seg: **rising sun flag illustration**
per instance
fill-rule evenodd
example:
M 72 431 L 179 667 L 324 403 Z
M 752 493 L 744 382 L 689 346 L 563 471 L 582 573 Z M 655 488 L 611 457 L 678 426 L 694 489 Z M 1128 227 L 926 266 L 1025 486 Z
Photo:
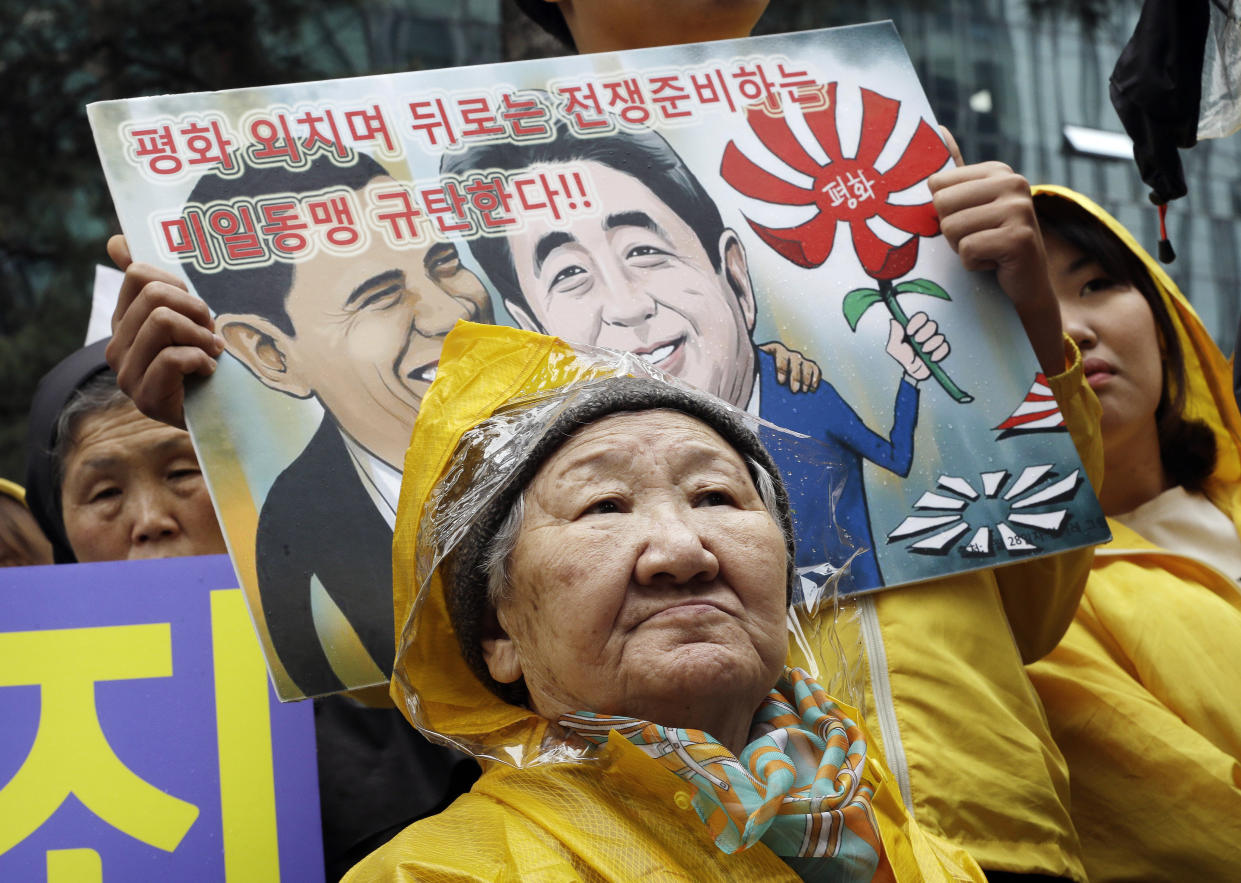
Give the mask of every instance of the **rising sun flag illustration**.
M 1042 551 L 1035 541 L 1037 534 L 1023 535 L 1021 531 L 1034 531 L 1043 535 L 1058 536 L 1070 521 L 1069 505 L 1083 481 L 1080 469 L 1065 476 L 1058 475 L 1052 463 L 1025 466 L 1014 482 L 1012 472 L 1004 469 L 980 473 L 981 487 L 961 476 L 939 475 L 936 491 L 926 491 L 914 504 L 915 513 L 905 518 L 887 537 L 889 543 L 921 537 L 907 548 L 912 553 L 940 556 L 948 554 L 957 542 L 972 530 L 972 536 L 959 548 L 963 556 L 977 558 L 993 558 L 1002 550 L 1013 556 Z
M 1041 371 L 1036 377 L 1023 400 L 1006 419 L 993 428 L 998 434 L 997 439 L 1001 440 L 1017 435 L 1054 432 L 1059 433 L 1067 432 L 1067 427 L 1046 377 Z
M 838 224 L 847 224 L 853 248 L 866 274 L 876 281 L 878 288 L 857 288 L 844 295 L 841 309 L 854 332 L 864 312 L 880 302 L 904 329 L 910 321 L 898 299 L 902 294 L 922 294 L 949 301 L 951 297 L 940 285 L 928 279 L 897 280 L 909 273 L 916 263 L 921 238 L 939 235 L 938 219 L 930 201 L 914 204 L 893 203 L 890 198 L 920 183 L 949 162 L 949 151 L 931 125 L 923 118 L 898 159 L 882 172 L 876 166 L 898 122 L 901 102 L 862 87 L 862 122 L 858 147 L 853 158 L 843 155 L 836 117 L 836 81 L 822 86 L 826 100 L 803 112 L 803 120 L 829 161 L 825 164 L 813 158 L 795 134 L 784 114 L 758 104 L 747 108 L 747 122 L 759 141 L 789 168 L 813 181 L 808 187 L 783 179 L 752 160 L 731 140 L 724 150 L 720 175 L 741 194 L 768 204 L 816 208 L 811 219 L 789 228 L 772 228 L 745 218 L 755 233 L 773 250 L 799 267 L 810 269 L 823 265 L 837 244 Z M 959 403 L 973 401 L 912 339 L 912 349 L 946 391 Z M 910 237 L 895 245 L 878 236 L 867 222 L 876 217 Z

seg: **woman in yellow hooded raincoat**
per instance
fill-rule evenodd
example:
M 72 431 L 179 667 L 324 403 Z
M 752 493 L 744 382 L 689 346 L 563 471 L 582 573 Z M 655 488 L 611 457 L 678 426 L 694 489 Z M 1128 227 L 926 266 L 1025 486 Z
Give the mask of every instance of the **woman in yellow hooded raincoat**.
M 923 834 L 906 812 L 889 771 L 856 712 L 831 700 L 806 672 L 785 665 L 792 580 L 792 526 L 782 483 L 754 435 L 725 403 L 662 379 L 640 360 L 618 354 L 580 353 L 554 337 L 461 322 L 445 341 L 437 378 L 422 407 L 407 457 L 394 549 L 398 649 L 391 693 L 412 724 L 479 757 L 484 772 L 472 790 L 439 815 L 417 822 L 350 872 L 352 880 L 781 880 L 983 880 L 969 855 Z M 763 701 L 740 697 L 735 708 L 699 698 L 748 679 L 751 641 L 760 648 Z M 700 664 L 732 646 L 695 631 L 731 617 L 749 621 L 739 662 Z M 679 682 L 682 664 L 699 674 L 668 706 L 660 677 Z M 615 679 L 602 676 L 614 638 L 624 645 Z M 652 601 L 667 595 L 697 606 L 685 617 Z M 706 706 L 708 721 L 667 719 Z M 632 647 L 660 636 L 634 666 Z M 642 714 L 650 695 L 669 715 Z M 696 635 L 690 643 L 660 643 L 682 631 Z M 721 736 L 731 721 L 743 724 L 732 740 Z M 719 467 L 723 455 L 747 467 Z
M 1046 708 L 1054 735 L 1069 764 L 1072 809 L 1090 880 L 1226 880 L 1241 874 L 1241 425 L 1228 363 L 1172 280 L 1115 220 L 1089 199 L 1061 187 L 1041 187 L 1035 197 L 1065 329 L 1081 349 L 1086 374 L 1101 403 L 1106 475 L 1100 497 L 1113 534 L 1112 542 L 1099 548 L 1076 618 L 1058 648 L 1028 670 Z
M 1068 772 L 1023 666 L 1051 652 L 1072 620 L 1091 565 L 1093 551 L 1087 547 L 997 567 L 955 574 L 859 598 L 857 615 L 840 626 L 845 646 L 853 646 L 855 628 L 865 648 L 865 696 L 868 721 L 882 745 L 905 802 L 924 830 L 965 849 L 996 880 L 1007 874 L 1085 880 L 1077 835 L 1070 820 Z M 1033 343 L 1043 299 L 1021 299 L 1020 291 L 1044 287 L 1042 248 L 1027 181 L 1000 163 L 980 163 L 937 173 L 929 182 L 944 234 L 974 270 L 1001 267 L 1000 282 L 1020 311 L 1024 305 L 1036 315 L 1022 318 Z M 1044 363 L 1044 371 L 1090 481 L 1097 488 L 1103 467 L 1097 402 L 1084 381 L 1082 360 L 1073 341 L 1065 335 L 1060 365 Z

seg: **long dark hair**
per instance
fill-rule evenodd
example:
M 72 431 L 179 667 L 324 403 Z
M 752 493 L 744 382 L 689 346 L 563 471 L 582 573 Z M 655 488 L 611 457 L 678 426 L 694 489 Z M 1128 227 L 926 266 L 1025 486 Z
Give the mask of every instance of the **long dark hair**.
M 1041 227 L 1096 261 L 1109 276 L 1120 282 L 1130 284 L 1142 294 L 1153 314 L 1160 340 L 1164 348 L 1161 395 L 1155 414 L 1162 466 L 1171 481 L 1192 491 L 1200 491 L 1215 468 L 1217 451 L 1214 433 L 1205 422 L 1185 417 L 1186 389 L 1186 367 L 1182 344 L 1168 308 L 1144 262 L 1102 222 L 1077 203 L 1054 194 L 1038 194 L 1033 198 Z

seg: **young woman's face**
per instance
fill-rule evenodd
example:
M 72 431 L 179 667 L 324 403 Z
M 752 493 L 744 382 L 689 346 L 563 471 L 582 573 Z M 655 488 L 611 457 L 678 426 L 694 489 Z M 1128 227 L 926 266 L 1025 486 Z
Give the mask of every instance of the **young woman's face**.
M 1080 347 L 1086 378 L 1103 406 L 1102 427 L 1105 451 L 1157 432 L 1155 414 L 1163 389 L 1162 353 L 1154 315 L 1142 293 L 1134 285 L 1111 278 L 1097 262 L 1058 236 L 1045 230 L 1044 239 L 1050 276 L 1060 307 L 1064 329 Z

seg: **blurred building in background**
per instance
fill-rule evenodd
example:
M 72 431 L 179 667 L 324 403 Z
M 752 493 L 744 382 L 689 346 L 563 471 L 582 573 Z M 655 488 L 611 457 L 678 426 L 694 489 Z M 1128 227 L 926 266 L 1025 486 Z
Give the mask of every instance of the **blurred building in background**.
M 562 50 L 505 0 L 233 0 L 155 7 L 149 0 L 56 0 L 0 7 L 0 217 L 0 455 L 0 476 L 22 474 L 26 408 L 37 377 L 82 341 L 95 262 L 106 262 L 102 243 L 117 228 L 82 107 L 92 101 L 151 94 L 220 89 L 557 55 Z M 1061 183 L 1094 196 L 1154 252 L 1158 219 L 1131 160 L 1107 137 L 1123 131 L 1108 99 L 1108 76 L 1138 17 L 1138 0 L 773 0 L 757 33 L 776 33 L 891 18 L 898 27 L 940 122 L 953 130 L 968 162 L 998 158 L 1036 182 Z M 1231 352 L 1241 304 L 1241 137 L 1201 143 L 1183 155 L 1190 195 L 1171 205 L 1168 225 L 1179 258 L 1169 268 L 1223 349 Z

